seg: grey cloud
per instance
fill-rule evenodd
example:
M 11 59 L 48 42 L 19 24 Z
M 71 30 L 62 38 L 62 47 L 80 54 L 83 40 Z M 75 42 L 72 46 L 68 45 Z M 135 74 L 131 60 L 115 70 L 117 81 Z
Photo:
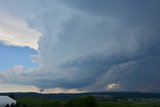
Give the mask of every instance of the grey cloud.
M 45 3 L 45 6 L 43 5 L 44 10 L 40 10 L 40 15 L 38 12 L 36 15 L 39 19 L 35 17 L 34 22 L 30 20 L 29 21 L 32 25 L 36 24 L 36 26 L 31 26 L 36 29 L 40 29 L 43 35 L 40 39 L 39 44 L 39 54 L 33 58 L 38 62 L 42 63 L 42 68 L 48 67 L 46 71 L 52 75 L 56 74 L 56 78 L 54 77 L 49 81 L 53 82 L 55 87 L 79 87 L 80 88 L 89 86 L 91 84 L 96 84 L 97 78 L 100 78 L 103 73 L 108 72 L 113 66 L 120 65 L 124 63 L 128 63 L 137 60 L 143 59 L 145 63 L 140 63 L 146 79 L 149 73 L 152 73 L 152 69 L 145 72 L 145 66 L 143 66 L 151 60 L 145 60 L 145 59 L 151 56 L 155 57 L 159 57 L 160 48 L 159 39 L 159 20 L 156 18 L 159 17 L 157 4 L 159 4 L 159 1 L 128 1 L 124 0 L 120 2 L 120 1 L 86 1 L 71 1 L 64 1 L 58 2 L 60 5 L 60 7 L 52 7 L 49 2 Z M 127 75 L 125 71 L 119 74 L 129 77 L 136 75 L 140 77 L 143 75 L 143 73 L 138 73 L 139 69 L 131 68 L 134 66 L 130 66 L 131 73 Z M 127 80 L 126 86 L 124 90 L 127 90 L 127 84 L 128 86 L 128 90 L 136 90 L 139 85 L 132 87 L 128 85 L 132 82 L 134 78 L 130 78 L 132 79 Z M 119 80 L 119 76 L 112 81 L 114 74 L 117 70 L 114 70 L 110 78 L 112 79 L 103 78 L 108 84 Z M 152 65 L 148 65 L 151 69 L 155 64 L 153 63 Z M 141 85 L 146 84 L 142 80 Z M 138 62 L 136 62 L 135 66 L 138 66 Z M 136 82 L 140 81 L 139 77 Z M 123 82 L 119 82 L 123 85 Z M 147 85 L 150 85 L 149 81 Z M 44 78 L 42 81 L 46 79 Z
M 97 16 L 97 15 L 104 16 L 111 16 L 123 19 L 123 21 L 130 21 L 127 23 L 133 22 L 131 23 L 136 23 L 136 24 L 141 23 L 152 22 L 150 23 L 156 22 L 153 24 L 156 24 L 159 18 L 160 17 L 159 12 L 160 7 L 158 6 L 160 3 L 160 1 L 158 0 L 150 1 L 152 0 L 140 0 L 142 1 L 134 0 L 120 0 L 122 1 L 114 0 L 75 0 L 77 1 L 73 0 L 64 1 L 66 0 L 62 0 L 60 1 L 64 2 L 70 6 L 76 9 L 77 9 L 81 10 L 86 11 Z
M 45 87 L 49 88 L 53 87 L 76 88 L 80 88 L 91 91 L 104 91 L 107 84 L 116 84 L 116 91 L 153 91 L 160 92 L 159 81 L 160 48 L 160 32 L 159 16 L 158 12 L 160 4 L 158 0 L 153 1 L 145 0 L 138 1 L 138 0 L 130 1 L 132 0 L 102 0 L 98 1 L 94 0 L 81 0 L 55 1 L 45 0 L 47 1 L 42 1 L 37 6 L 36 11 L 33 16 L 28 19 L 27 20 L 29 27 L 33 28 L 41 32 L 42 36 L 40 38 L 39 43 L 38 55 L 32 57 L 33 61 L 40 63 L 40 67 L 20 73 L 21 76 L 25 78 L 20 84 L 31 84 L 40 87 Z
M 149 91 L 160 92 L 159 81 L 160 71 L 159 73 L 160 67 L 160 61 L 159 59 L 160 57 L 151 56 L 143 59 L 141 59 L 135 60 L 120 64 L 115 65 L 110 68 L 109 70 L 104 73 L 103 73 L 98 77 L 96 82 L 94 83 L 96 84 L 91 85 L 90 88 L 92 87 L 93 88 L 94 86 L 95 91 L 102 91 L 106 85 L 112 83 L 119 84 L 120 86 L 118 90 L 127 91 Z

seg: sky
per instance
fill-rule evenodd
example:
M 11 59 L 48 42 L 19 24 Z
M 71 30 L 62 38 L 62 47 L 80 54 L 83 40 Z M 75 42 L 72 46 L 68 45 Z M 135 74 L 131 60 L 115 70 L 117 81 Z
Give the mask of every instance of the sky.
M 159 10 L 160 0 L 79 0 L 23 0 L 16 0 L 12 1 L 8 0 L 0 0 L 0 79 L 0 92 L 39 92 L 41 88 L 45 89 L 44 93 L 72 93 L 87 92 L 122 91 L 154 92 L 160 92 L 160 22 L 160 17 Z

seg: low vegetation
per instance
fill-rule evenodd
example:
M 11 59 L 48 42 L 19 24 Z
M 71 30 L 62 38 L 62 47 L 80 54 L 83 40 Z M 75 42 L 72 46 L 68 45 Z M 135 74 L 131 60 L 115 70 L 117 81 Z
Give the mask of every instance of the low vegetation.
M 11 107 L 160 107 L 160 101 L 159 99 L 151 100 L 120 100 L 96 100 L 94 97 L 90 96 L 81 96 L 83 97 L 78 97 L 67 100 L 60 100 L 48 99 L 33 97 L 20 97 L 14 98 L 18 101 L 17 102 L 14 106 L 12 103 Z M 9 107 L 9 105 L 6 105 L 6 107 Z

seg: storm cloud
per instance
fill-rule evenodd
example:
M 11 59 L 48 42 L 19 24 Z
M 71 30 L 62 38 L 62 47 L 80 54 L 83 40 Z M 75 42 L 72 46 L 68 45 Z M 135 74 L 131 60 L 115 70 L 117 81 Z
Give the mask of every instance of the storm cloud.
M 159 82 L 160 70 L 160 17 L 159 10 L 160 0 L 120 0 L 68 0 L 62 0 L 58 1 L 46 0 L 38 3 L 34 9 L 33 15 L 26 18 L 29 27 L 34 29 L 41 33 L 41 36 L 38 43 L 38 54 L 31 57 L 33 61 L 40 64 L 39 68 L 34 68 L 26 70 L 22 70 L 22 72 L 17 74 L 17 77 L 21 77 L 24 81 L 10 79 L 6 82 L 10 83 L 11 81 L 20 84 L 34 85 L 38 87 L 51 88 L 60 87 L 69 89 L 75 88 L 88 91 L 143 91 L 160 92 L 160 84 Z M 5 73 L 1 74 L 5 77 Z

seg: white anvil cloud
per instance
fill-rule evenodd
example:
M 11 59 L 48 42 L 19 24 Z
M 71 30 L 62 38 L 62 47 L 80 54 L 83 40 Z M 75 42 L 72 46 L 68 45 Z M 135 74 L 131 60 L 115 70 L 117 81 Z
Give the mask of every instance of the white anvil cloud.
M 36 50 L 38 49 L 38 45 L 37 42 L 39 39 L 40 33 L 39 33 L 36 31 L 28 27 L 26 22 L 24 21 L 26 20 L 20 19 L 19 19 L 16 17 L 9 15 L 6 13 L 0 11 L 0 42 L 4 43 L 4 44 L 16 46 L 25 47 L 29 47 Z

